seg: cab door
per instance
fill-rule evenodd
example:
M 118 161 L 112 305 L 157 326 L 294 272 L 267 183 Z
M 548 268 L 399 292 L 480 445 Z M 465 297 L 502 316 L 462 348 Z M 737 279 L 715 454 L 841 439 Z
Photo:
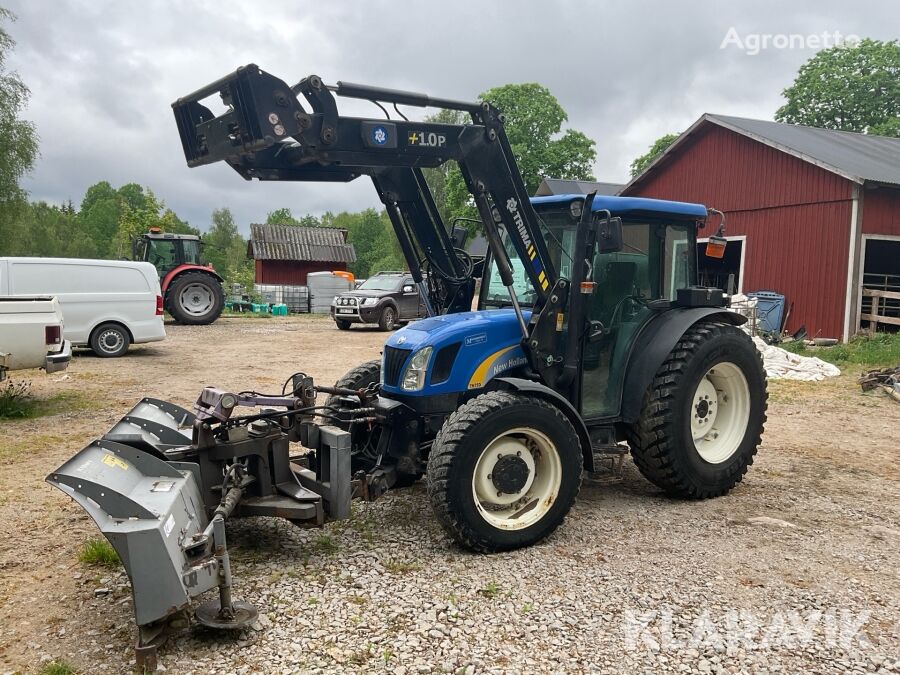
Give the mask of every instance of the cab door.
M 623 250 L 613 253 L 595 254 L 593 262 L 593 279 L 597 284 L 591 299 L 589 319 L 601 322 L 604 328 L 602 336 L 584 344 L 582 362 L 582 415 L 587 418 L 612 417 L 619 415 L 622 388 L 631 345 L 644 325 L 668 303 L 653 302 L 674 300 L 677 288 L 691 285 L 693 264 L 689 234 L 692 224 L 627 221 L 623 222 Z

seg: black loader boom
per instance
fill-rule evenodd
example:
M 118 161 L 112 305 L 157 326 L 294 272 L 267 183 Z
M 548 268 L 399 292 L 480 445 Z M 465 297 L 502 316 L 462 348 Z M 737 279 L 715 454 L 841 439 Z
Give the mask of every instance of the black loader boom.
M 469 310 L 475 285 L 463 258 L 455 249 L 422 174 L 422 168 L 436 167 L 450 160 L 458 162 L 481 217 L 492 256 L 498 262 L 504 285 L 511 287 L 512 277 L 508 258 L 501 242 L 500 227 L 507 233 L 520 260 L 529 261 L 524 269 L 542 304 L 558 278 L 508 141 L 500 112 L 488 103 L 466 102 L 432 98 L 427 95 L 341 82 L 327 87 L 317 75 L 308 76 L 292 87 L 251 64 L 173 103 L 173 107 L 188 165 L 192 167 L 224 160 L 246 179 L 301 181 L 351 181 L 365 174 L 371 178 L 387 211 L 415 282 L 423 288 L 423 262 L 443 282 L 426 294 L 429 307 L 435 313 Z M 470 114 L 473 124 L 459 125 L 339 116 L 334 95 L 391 104 L 452 109 Z M 216 93 L 231 110 L 217 117 L 199 102 Z M 301 94 L 309 109 L 300 104 Z

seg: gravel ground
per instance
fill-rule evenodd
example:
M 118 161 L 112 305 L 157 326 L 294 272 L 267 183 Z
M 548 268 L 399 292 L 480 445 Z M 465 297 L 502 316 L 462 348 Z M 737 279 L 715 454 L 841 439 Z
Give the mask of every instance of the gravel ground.
M 301 529 L 272 518 L 229 523 L 236 596 L 259 606 L 262 615 L 253 629 L 231 637 L 193 628 L 173 638 L 160 652 L 161 668 L 174 673 L 415 672 L 900 672 L 900 553 L 900 496 L 896 438 L 900 407 L 879 396 L 860 394 L 849 375 L 821 384 L 773 383 L 765 444 L 744 482 L 727 497 L 694 503 L 666 499 L 627 462 L 619 479 L 585 482 L 575 508 L 557 533 L 538 546 L 508 554 L 480 556 L 457 549 L 433 520 L 423 482 L 370 504 L 355 503 L 352 519 L 317 529 Z M 227 320 L 206 329 L 168 327 L 170 339 L 115 362 L 80 356 L 64 381 L 35 374 L 38 390 L 72 389 L 90 396 L 84 410 L 26 422 L 4 423 L 0 455 L 0 672 L 39 672 L 43 663 L 60 657 L 84 673 L 127 672 L 133 660 L 130 588 L 124 574 L 78 564 L 77 547 L 97 531 L 79 508 L 40 481 L 45 474 L 123 414 L 140 394 L 161 395 L 186 405 L 196 393 L 200 371 L 205 383 L 262 387 L 305 365 L 321 381 L 333 380 L 356 363 L 376 356 L 385 335 L 357 329 L 340 334 L 325 320 L 291 318 L 283 320 Z

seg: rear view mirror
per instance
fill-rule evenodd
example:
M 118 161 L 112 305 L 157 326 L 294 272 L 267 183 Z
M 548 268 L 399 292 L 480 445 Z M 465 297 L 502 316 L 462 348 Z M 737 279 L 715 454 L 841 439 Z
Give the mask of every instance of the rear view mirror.
M 404 285 L 402 288 L 402 292 L 405 293 L 411 293 L 415 292 L 415 287 L 411 285 Z
M 466 228 L 454 225 L 452 229 L 451 238 L 453 248 L 465 250 L 465 246 L 468 236 L 468 232 Z
M 621 251 L 623 247 L 623 238 L 622 219 L 619 217 L 610 217 L 608 216 L 597 222 L 597 231 L 596 236 L 598 253 L 609 253 Z

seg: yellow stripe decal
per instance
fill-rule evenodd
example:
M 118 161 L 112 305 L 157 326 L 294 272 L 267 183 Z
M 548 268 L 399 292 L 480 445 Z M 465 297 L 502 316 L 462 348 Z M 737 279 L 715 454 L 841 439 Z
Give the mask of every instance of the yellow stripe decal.
M 543 290 L 547 290 L 549 286 L 549 283 L 545 280 L 544 280 L 541 285 Z
M 529 254 L 530 260 L 532 260 L 533 261 L 536 257 L 536 251 L 532 249 L 531 253 Z
M 468 384 L 469 389 L 483 387 L 487 373 L 495 361 L 508 352 L 514 349 L 517 345 L 513 345 L 494 352 L 481 362 L 476 370 L 473 374 Z
M 541 271 L 539 275 L 538 276 L 538 280 L 543 284 L 546 278 L 544 271 Z

